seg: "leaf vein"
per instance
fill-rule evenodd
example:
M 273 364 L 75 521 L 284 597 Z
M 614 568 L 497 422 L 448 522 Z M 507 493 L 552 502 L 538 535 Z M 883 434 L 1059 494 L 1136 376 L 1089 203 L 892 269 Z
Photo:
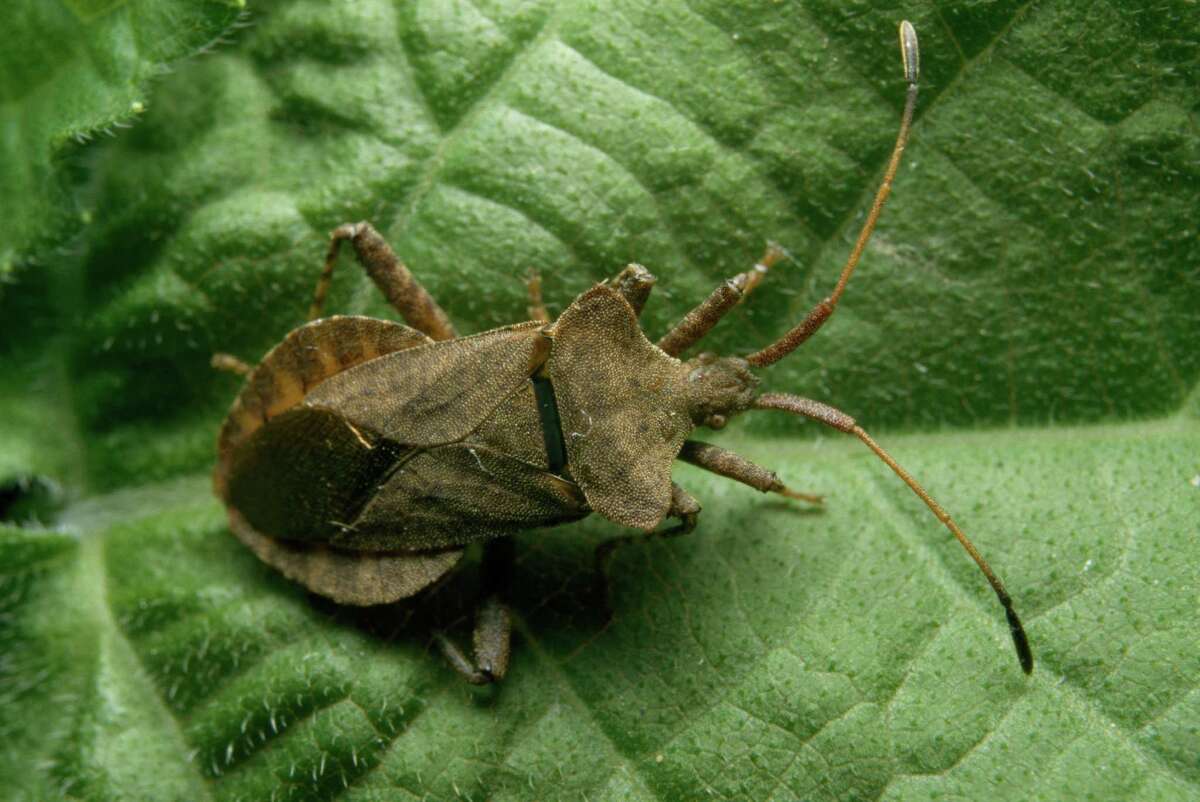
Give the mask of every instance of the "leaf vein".
M 89 562 L 88 572 L 93 578 L 101 616 L 100 627 L 109 631 L 126 649 L 136 664 L 138 671 L 136 680 L 149 686 L 151 696 L 156 702 L 161 715 L 171 727 L 173 739 L 182 748 L 181 761 L 191 768 L 204 791 L 207 799 L 212 799 L 211 788 L 206 778 L 188 754 L 193 747 L 186 738 L 180 721 L 163 699 L 163 695 L 143 663 L 140 655 L 125 635 L 112 609 L 109 593 L 107 573 L 107 541 L 94 534 L 85 540 L 83 558 Z
M 557 662 L 552 659 L 519 616 L 514 616 L 514 628 L 518 628 L 523 638 L 542 664 L 546 665 L 551 675 L 566 692 L 566 697 L 574 707 L 580 710 L 585 718 L 607 742 L 613 754 L 621 758 L 633 773 L 639 777 L 645 787 L 661 802 L 667 800 L 645 774 L 638 761 L 621 747 L 619 739 L 609 732 L 584 699 L 570 677 Z

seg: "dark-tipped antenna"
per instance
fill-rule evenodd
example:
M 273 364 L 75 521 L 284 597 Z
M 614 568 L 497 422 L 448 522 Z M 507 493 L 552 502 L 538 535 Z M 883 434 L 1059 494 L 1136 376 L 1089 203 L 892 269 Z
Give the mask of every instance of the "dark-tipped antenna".
M 840 431 L 856 436 L 896 473 L 950 531 L 981 570 L 1004 608 L 1010 631 L 1022 670 L 1028 675 L 1032 670 L 1033 658 L 1026 634 L 1008 593 L 999 577 L 995 574 L 974 545 L 940 504 L 902 467 L 847 414 L 820 402 L 788 394 L 767 393 L 754 400 L 753 408 L 779 410 L 816 420 Z
M 802 321 L 777 342 L 747 357 L 749 363 L 757 367 L 764 367 L 773 364 L 789 354 L 816 332 L 832 314 L 850 279 L 872 234 L 884 205 L 888 197 L 909 137 L 918 91 L 919 65 L 919 51 L 915 28 L 907 21 L 903 21 L 899 28 L 903 68 L 908 87 L 898 136 L 882 181 L 855 245 L 843 268 L 832 294 L 816 305 Z

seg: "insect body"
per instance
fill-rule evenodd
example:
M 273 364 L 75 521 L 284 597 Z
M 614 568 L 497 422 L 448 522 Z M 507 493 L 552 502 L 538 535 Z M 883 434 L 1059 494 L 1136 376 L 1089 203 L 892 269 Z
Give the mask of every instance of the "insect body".
M 847 415 L 820 402 L 785 394 L 758 394 L 752 369 L 776 363 L 815 333 L 833 312 L 879 215 L 906 143 L 916 97 L 917 47 L 913 28 L 902 23 L 901 40 L 909 91 L 897 144 L 871 212 L 834 291 L 778 342 L 745 358 L 702 355 L 685 361 L 678 358 L 757 285 L 779 253 L 772 249 L 755 269 L 729 279 L 655 344 L 647 340 L 637 320 L 655 279 L 638 265 L 580 295 L 551 323 L 531 283 L 533 320 L 461 338 L 443 312 L 368 223 L 345 225 L 336 229 L 310 316 L 318 318 L 340 246 L 349 241 L 367 272 L 410 325 L 347 315 L 317 319 L 293 331 L 252 370 L 220 433 L 214 487 L 228 508 L 231 530 L 261 558 L 318 594 L 352 605 L 381 604 L 412 596 L 450 572 L 472 541 L 499 543 L 520 530 L 577 520 L 593 512 L 624 526 L 659 535 L 683 534 L 694 529 L 701 505 L 670 478 L 677 458 L 759 489 L 813 502 L 820 500 L 788 489 L 774 473 L 720 447 L 689 439 L 696 427 L 720 428 L 732 416 L 750 410 L 780 410 L 810 418 L 860 438 L 916 492 L 976 560 L 1003 603 L 1024 671 L 1031 670 L 1033 657 L 1004 587 L 944 510 Z M 477 616 L 474 662 L 443 638 L 442 645 L 452 664 L 472 683 L 502 678 L 507 667 L 510 621 L 502 597 L 492 594 Z M 602 563 L 615 543 L 597 552 Z M 667 517 L 679 523 L 660 530 Z

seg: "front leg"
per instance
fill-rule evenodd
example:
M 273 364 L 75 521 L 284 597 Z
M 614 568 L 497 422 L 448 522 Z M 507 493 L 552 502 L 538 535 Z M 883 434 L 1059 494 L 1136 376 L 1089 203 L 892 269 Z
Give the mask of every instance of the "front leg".
M 608 591 L 608 568 L 613 553 L 616 549 L 635 542 L 643 542 L 656 538 L 671 538 L 691 533 L 696 527 L 701 506 L 698 501 L 677 484 L 672 481 L 672 498 L 668 516 L 679 519 L 679 523 L 666 529 L 616 537 L 605 541 L 597 546 L 595 553 L 595 568 L 597 580 L 607 607 Z
M 629 264 L 622 272 L 605 283 L 624 297 L 633 309 L 635 314 L 639 316 L 654 286 L 656 279 L 646 268 L 638 264 Z
M 700 340 L 731 310 L 756 288 L 770 269 L 785 253 L 777 246 L 771 245 L 754 267 L 727 280 L 717 287 L 706 300 L 690 312 L 655 344 L 668 355 L 678 356 Z
M 783 496 L 817 505 L 824 504 L 821 496 L 795 491 L 783 484 L 775 472 L 756 464 L 733 452 L 715 445 L 699 441 L 687 440 L 681 450 L 679 458 L 698 467 L 745 484 L 762 492 L 772 492 Z

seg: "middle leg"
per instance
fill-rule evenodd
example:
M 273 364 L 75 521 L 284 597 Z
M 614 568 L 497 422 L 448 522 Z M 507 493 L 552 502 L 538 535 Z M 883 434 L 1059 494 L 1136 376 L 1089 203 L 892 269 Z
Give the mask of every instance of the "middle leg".
M 612 556 L 616 549 L 636 542 L 642 542 L 657 538 L 671 538 L 691 533 L 696 527 L 701 506 L 698 501 L 677 484 L 672 481 L 672 498 L 668 516 L 679 519 L 679 523 L 667 529 L 615 537 L 605 541 L 598 545 L 595 551 L 595 565 L 596 579 L 607 608 L 608 592 L 608 569 Z
M 715 445 L 699 441 L 687 440 L 678 457 L 684 461 L 714 473 L 740 482 L 763 492 L 770 492 L 817 505 L 824 504 L 821 496 L 796 491 L 789 488 L 781 482 L 775 472 L 756 464 L 733 452 Z

